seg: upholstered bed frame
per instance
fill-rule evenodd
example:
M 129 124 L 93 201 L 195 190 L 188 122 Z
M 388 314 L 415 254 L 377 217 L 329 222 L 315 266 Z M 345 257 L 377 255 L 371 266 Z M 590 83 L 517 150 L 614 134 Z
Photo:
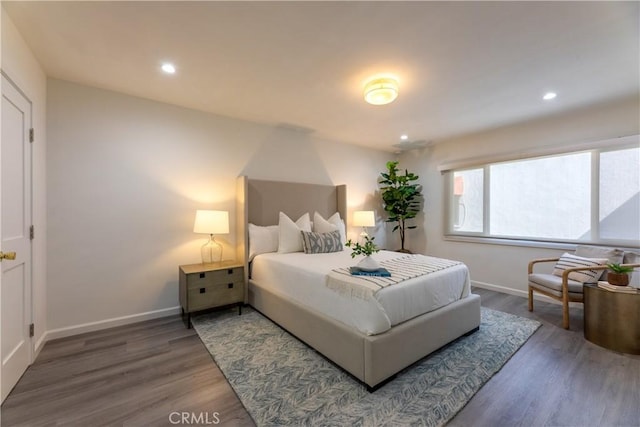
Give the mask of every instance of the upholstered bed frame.
M 463 335 L 478 330 L 480 323 L 480 297 L 472 294 L 463 299 L 395 326 L 387 332 L 378 335 L 368 336 L 309 307 L 301 305 L 280 294 L 266 290 L 248 276 L 248 223 L 259 225 L 272 225 L 278 223 L 278 214 L 281 210 L 294 219 L 307 212 L 317 211 L 326 218 L 337 211 L 346 222 L 346 185 L 334 186 L 253 180 L 243 176 L 237 179 L 237 201 L 238 259 L 244 260 L 247 287 L 246 302 L 367 385 L 371 391 L 401 370 L 448 343 Z

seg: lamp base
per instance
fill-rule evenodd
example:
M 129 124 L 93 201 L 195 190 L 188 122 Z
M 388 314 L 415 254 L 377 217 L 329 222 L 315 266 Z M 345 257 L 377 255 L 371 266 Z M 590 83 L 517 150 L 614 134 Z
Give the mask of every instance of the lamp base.
M 222 252 L 223 248 L 221 244 L 215 241 L 214 235 L 210 235 L 210 239 L 201 247 L 201 251 L 202 263 L 205 264 L 222 261 Z
M 358 240 L 358 244 L 359 243 L 362 245 L 366 244 L 366 242 L 369 237 L 365 227 L 363 227 L 363 231 L 359 234 Z

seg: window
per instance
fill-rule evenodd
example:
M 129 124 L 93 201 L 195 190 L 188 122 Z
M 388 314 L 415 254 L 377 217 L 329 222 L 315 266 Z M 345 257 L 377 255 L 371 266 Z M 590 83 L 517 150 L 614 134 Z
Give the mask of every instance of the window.
M 604 152 L 600 153 L 599 184 L 599 232 L 601 239 L 623 240 L 631 238 L 640 241 L 640 148 L 629 149 Z
M 448 171 L 446 179 L 449 211 L 447 229 L 447 235 L 475 236 L 508 239 L 567 242 L 614 243 L 629 246 L 640 246 L 640 148 L 636 146 L 613 149 L 602 149 L 488 164 L 479 167 Z

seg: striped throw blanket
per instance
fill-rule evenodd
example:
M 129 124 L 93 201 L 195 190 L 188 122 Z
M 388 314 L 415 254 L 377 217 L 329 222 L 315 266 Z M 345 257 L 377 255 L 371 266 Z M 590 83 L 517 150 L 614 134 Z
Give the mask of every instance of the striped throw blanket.
M 365 276 L 354 276 L 350 274 L 349 268 L 340 268 L 332 270 L 327 277 L 327 287 L 343 295 L 351 296 L 367 300 L 371 298 L 379 291 L 389 286 L 397 284 L 410 279 L 432 273 L 461 264 L 462 262 L 420 255 L 407 255 L 402 257 L 380 262 L 380 266 L 387 269 L 391 273 L 391 277 Z

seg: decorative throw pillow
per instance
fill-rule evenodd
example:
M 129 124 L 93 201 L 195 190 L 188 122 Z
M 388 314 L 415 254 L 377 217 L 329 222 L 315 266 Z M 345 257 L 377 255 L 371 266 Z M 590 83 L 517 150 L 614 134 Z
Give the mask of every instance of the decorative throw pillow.
M 623 261 L 624 251 L 620 249 L 612 248 L 594 247 L 596 246 L 577 245 L 575 252 L 575 256 L 587 258 L 607 258 L 610 263 L 622 263 Z
M 561 277 L 563 273 L 566 269 L 578 267 L 588 267 L 603 266 L 608 263 L 608 259 L 604 258 L 587 258 L 581 257 L 567 253 L 564 253 L 554 267 L 553 274 Z M 601 276 L 604 270 L 585 270 L 581 271 L 571 272 L 568 277 L 573 280 L 583 283 L 596 283 Z
M 624 255 L 622 263 L 627 264 L 635 264 L 640 263 L 640 255 L 639 253 L 631 252 L 624 252 Z
M 249 261 L 251 261 L 256 255 L 273 252 L 277 252 L 279 239 L 279 228 L 277 225 L 269 226 L 259 226 L 249 223 L 248 227 L 249 233 Z
M 301 231 L 303 247 L 305 254 L 313 254 L 337 252 L 343 250 L 343 245 L 341 242 L 339 230 L 336 230 L 326 233 L 311 232 Z
M 317 212 L 314 213 L 313 227 L 313 231 L 320 233 L 325 233 L 337 230 L 340 232 L 340 239 L 343 244 L 346 242 L 346 228 L 344 222 L 341 218 L 339 212 L 334 213 L 329 219 L 325 219 Z
M 593 246 L 579 245 L 576 247 L 575 254 L 577 256 L 587 258 L 607 258 L 609 263 L 619 264 L 623 262 L 624 251 L 619 249 L 613 248 L 606 248 Z M 601 280 L 606 280 L 607 276 L 607 270 L 605 270 L 601 276 Z
M 279 232 L 278 253 L 303 252 L 302 241 L 302 237 L 299 231 L 306 231 L 311 232 L 310 218 L 308 212 L 303 215 L 294 223 L 287 215 L 280 211 L 279 216 Z

